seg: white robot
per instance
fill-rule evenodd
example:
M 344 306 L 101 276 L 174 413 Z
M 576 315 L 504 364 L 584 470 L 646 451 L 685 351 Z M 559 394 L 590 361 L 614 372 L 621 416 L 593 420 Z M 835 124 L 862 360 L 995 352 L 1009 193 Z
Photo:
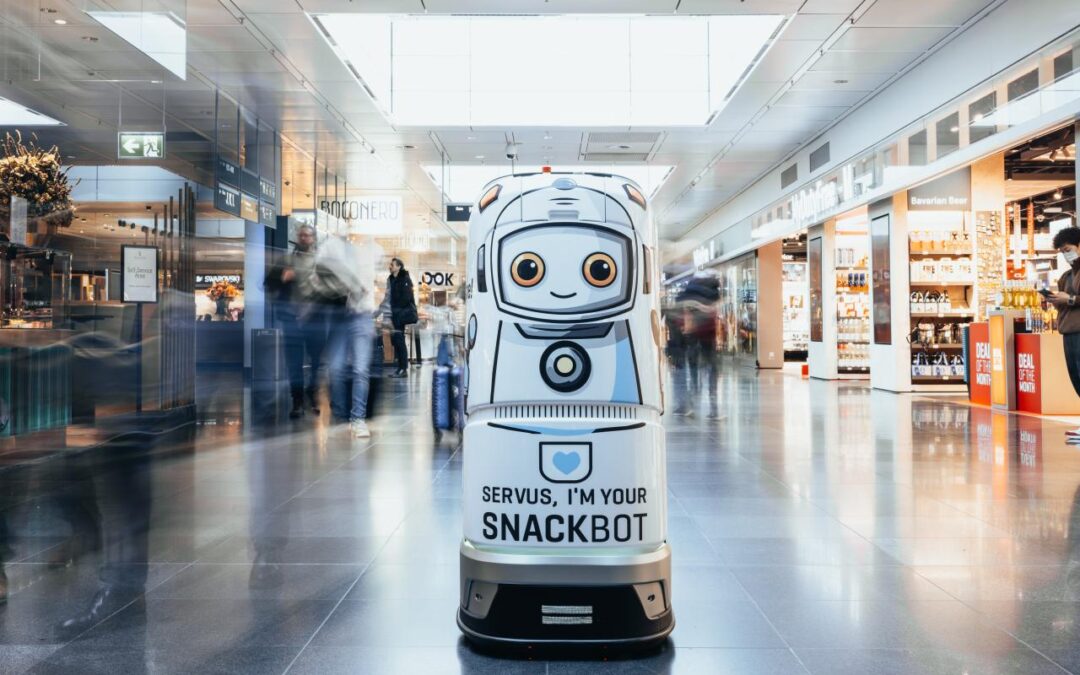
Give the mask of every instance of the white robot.
M 461 547 L 461 599 L 457 622 L 467 638 L 480 643 L 650 644 L 665 639 L 672 629 L 670 552 L 666 539 L 665 439 L 660 422 L 663 404 L 655 235 L 640 188 L 627 178 L 605 174 L 544 172 L 501 177 L 487 185 L 470 218 L 467 300 L 466 426 L 464 433 L 464 537 Z

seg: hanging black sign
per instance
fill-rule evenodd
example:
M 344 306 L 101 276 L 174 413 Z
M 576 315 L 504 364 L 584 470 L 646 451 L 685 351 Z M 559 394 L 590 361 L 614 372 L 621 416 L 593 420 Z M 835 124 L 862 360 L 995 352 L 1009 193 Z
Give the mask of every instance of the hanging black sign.
M 217 160 L 215 176 L 217 181 L 221 183 L 225 183 L 236 188 L 240 188 L 240 170 L 239 166 L 218 156 Z
M 261 200 L 271 202 L 276 202 L 276 195 L 277 191 L 276 184 L 272 181 L 268 180 L 264 178 L 260 178 L 260 190 L 259 195 Z
M 234 188 L 219 182 L 216 187 L 214 201 L 215 208 L 222 211 L 238 217 L 240 216 L 240 192 Z
M 260 179 L 259 175 L 247 169 L 241 169 L 241 191 L 256 199 L 260 193 Z
M 269 227 L 276 227 L 276 211 L 273 204 L 265 201 L 261 201 L 259 207 L 259 222 L 263 225 Z

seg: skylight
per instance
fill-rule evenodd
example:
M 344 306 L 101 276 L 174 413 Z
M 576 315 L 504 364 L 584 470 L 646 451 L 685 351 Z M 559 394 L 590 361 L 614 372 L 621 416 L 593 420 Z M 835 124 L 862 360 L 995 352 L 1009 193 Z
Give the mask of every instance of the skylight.
M 186 23 L 172 12 L 87 10 L 87 14 L 120 37 L 141 51 L 182 80 L 186 80 Z
M 394 126 L 574 126 L 607 127 L 707 125 L 728 100 L 774 38 L 785 17 L 778 15 L 673 16 L 606 15 L 474 16 L 379 15 L 354 13 L 309 15 L 327 41 Z
M 0 126 L 66 126 L 62 122 L 5 98 L 0 97 Z
M 446 185 L 443 185 L 443 167 L 439 165 L 423 165 L 424 171 L 450 202 L 473 203 L 479 198 L 481 189 L 490 181 L 496 178 L 514 173 L 525 173 L 542 170 L 540 166 L 526 166 L 520 164 L 514 167 L 507 165 L 454 165 L 445 167 Z M 673 167 L 669 165 L 611 165 L 574 165 L 552 166 L 554 172 L 590 172 L 611 173 L 629 178 L 639 184 L 650 199 L 659 189 L 670 174 Z

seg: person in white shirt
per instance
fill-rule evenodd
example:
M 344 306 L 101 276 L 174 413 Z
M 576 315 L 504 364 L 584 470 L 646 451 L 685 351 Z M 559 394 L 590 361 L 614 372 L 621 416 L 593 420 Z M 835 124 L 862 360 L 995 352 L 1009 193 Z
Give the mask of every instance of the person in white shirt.
M 318 250 L 313 281 L 316 291 L 333 306 L 327 345 L 327 360 L 329 373 L 331 408 L 335 419 L 349 421 L 353 436 L 359 438 L 371 436 L 366 423 L 371 357 L 373 352 L 375 297 L 375 270 L 381 262 L 381 249 L 371 239 L 358 245 L 337 237 L 328 237 Z

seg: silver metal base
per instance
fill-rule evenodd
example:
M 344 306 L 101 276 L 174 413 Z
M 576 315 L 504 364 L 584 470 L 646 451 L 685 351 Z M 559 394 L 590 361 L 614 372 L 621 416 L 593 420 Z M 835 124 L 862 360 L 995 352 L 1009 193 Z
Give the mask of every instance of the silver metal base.
M 671 606 L 671 577 L 670 548 L 665 544 L 652 551 L 631 554 L 558 556 L 541 553 L 493 553 L 476 549 L 468 542 L 462 542 L 460 558 L 461 600 L 457 623 L 468 639 L 485 644 L 522 645 L 526 644 L 639 646 L 663 641 L 675 626 Z

